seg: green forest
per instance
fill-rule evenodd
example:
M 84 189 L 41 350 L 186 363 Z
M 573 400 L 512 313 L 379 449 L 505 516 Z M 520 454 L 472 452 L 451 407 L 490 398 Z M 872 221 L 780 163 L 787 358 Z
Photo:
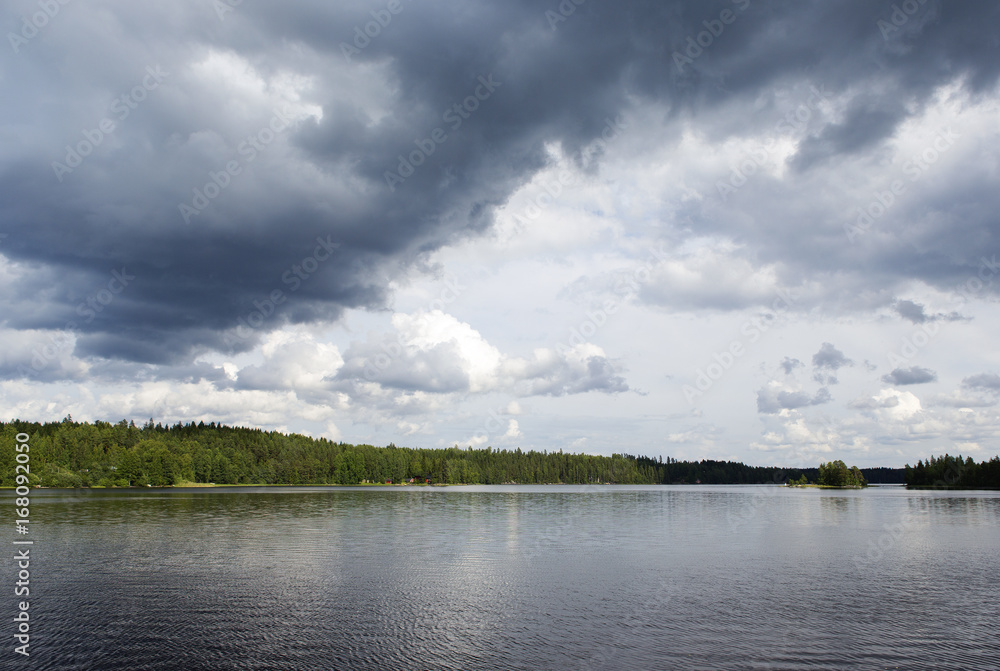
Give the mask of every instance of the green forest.
M 783 484 L 791 480 L 819 482 L 821 474 L 818 468 L 790 469 L 751 466 L 729 461 L 689 461 L 618 454 L 608 457 L 558 452 L 459 448 L 433 449 L 389 446 L 355 445 L 319 438 L 210 423 L 164 425 L 150 421 L 140 428 L 133 422 L 76 422 L 70 416 L 60 422 L 41 423 L 24 421 L 0 422 L 0 486 L 15 485 L 16 434 L 29 434 L 30 485 L 54 487 L 93 487 L 164 486 L 189 484 L 312 484 L 407 483 L 455 484 L 552 483 L 579 484 Z M 1000 469 L 997 459 L 981 465 L 948 456 L 905 468 L 906 484 L 929 486 L 951 478 L 955 486 L 997 486 Z M 860 470 L 862 479 L 872 483 L 904 483 L 904 469 L 874 468 Z
M 925 462 L 921 460 L 913 467 L 905 465 L 905 480 L 908 487 L 925 488 L 1000 488 L 1000 457 L 995 457 L 988 461 L 977 463 L 970 457 L 963 459 L 961 455 L 954 457 L 947 454 L 941 457 L 932 456 Z
M 167 426 L 147 422 L 142 428 L 129 421 L 80 423 L 68 417 L 61 422 L 37 423 L 18 421 L 0 424 L 0 485 L 14 485 L 16 434 L 29 434 L 30 484 L 37 486 L 63 487 L 114 486 L 164 486 L 191 483 L 239 484 L 343 484 L 403 482 L 442 484 L 562 483 L 585 484 L 609 483 L 628 484 L 781 484 L 793 477 L 817 478 L 817 469 L 786 470 L 717 461 L 685 462 L 619 454 L 608 457 L 558 452 L 481 449 L 423 449 L 389 446 L 355 445 L 299 435 L 204 423 Z

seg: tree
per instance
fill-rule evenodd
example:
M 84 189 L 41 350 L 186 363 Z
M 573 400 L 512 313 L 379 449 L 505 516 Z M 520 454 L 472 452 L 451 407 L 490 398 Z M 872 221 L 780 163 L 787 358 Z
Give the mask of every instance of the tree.
M 855 466 L 849 469 L 843 461 L 839 460 L 828 463 L 822 463 L 819 467 L 819 473 L 818 484 L 825 486 L 836 487 L 864 487 L 868 484 L 864 476 L 859 469 Z
M 364 457 L 356 451 L 348 450 L 338 455 L 334 460 L 336 481 L 341 484 L 356 484 L 366 479 Z

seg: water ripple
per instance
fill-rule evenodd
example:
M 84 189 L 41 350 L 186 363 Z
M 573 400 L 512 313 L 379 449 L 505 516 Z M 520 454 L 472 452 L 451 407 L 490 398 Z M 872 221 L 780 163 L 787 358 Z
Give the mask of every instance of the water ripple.
M 157 493 L 151 497 L 127 491 L 41 495 L 32 577 L 33 668 L 42 669 L 783 669 L 996 669 L 1000 654 L 995 628 L 1000 616 L 995 580 L 1000 564 L 1000 495 L 893 491 L 852 493 L 844 496 L 759 488 L 692 487 L 610 488 L 483 488 L 441 490 L 278 490 Z

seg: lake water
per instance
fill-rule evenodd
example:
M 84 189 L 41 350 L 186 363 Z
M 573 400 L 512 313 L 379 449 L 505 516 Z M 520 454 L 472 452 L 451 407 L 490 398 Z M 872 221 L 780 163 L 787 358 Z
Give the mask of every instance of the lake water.
M 1000 670 L 1000 492 L 909 492 L 899 487 L 845 491 L 723 486 L 481 486 L 440 488 L 266 488 L 159 490 L 33 491 L 31 533 L 31 661 L 14 654 L 9 623 L 0 668 L 67 669 L 932 669 Z M 4 618 L 16 614 L 16 599 L 5 586 Z M 13 561 L 0 568 L 6 585 L 16 582 Z

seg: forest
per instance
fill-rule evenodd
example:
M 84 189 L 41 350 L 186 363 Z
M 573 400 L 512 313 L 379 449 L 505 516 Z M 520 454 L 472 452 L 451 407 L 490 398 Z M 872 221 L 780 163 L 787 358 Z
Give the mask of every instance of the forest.
M 783 484 L 792 478 L 818 479 L 818 469 L 788 469 L 748 466 L 742 463 L 705 460 L 688 462 L 623 454 L 605 456 L 539 451 L 447 448 L 429 449 L 390 446 L 354 445 L 306 436 L 210 423 L 163 425 L 150 421 L 140 428 L 133 422 L 74 422 L 70 416 L 60 422 L 40 423 L 21 421 L 0 423 L 0 486 L 14 485 L 16 434 L 30 435 L 30 485 L 54 487 L 93 487 L 164 486 L 201 483 L 228 484 L 315 484 L 402 483 L 461 484 L 546 483 L 583 484 Z M 862 469 L 870 482 L 902 482 L 902 469 Z
M 954 457 L 946 454 L 940 457 L 931 456 L 926 462 L 921 460 L 913 467 L 906 465 L 904 470 L 906 486 L 917 488 L 952 488 L 956 489 L 979 488 L 1000 488 L 1000 457 L 995 457 L 988 461 L 977 463 L 970 457 L 963 459 L 961 455 Z

